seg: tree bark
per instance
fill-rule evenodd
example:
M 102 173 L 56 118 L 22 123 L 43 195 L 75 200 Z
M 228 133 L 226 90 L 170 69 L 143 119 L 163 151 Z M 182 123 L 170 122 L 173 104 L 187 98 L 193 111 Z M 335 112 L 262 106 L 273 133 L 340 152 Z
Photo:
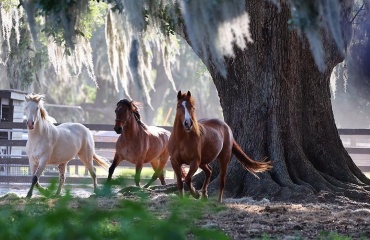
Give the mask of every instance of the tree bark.
M 235 58 L 225 59 L 227 70 L 227 79 L 222 77 L 209 60 L 208 66 L 219 94 L 225 120 L 233 130 L 234 137 L 248 155 L 255 159 L 260 159 L 266 156 L 272 161 L 273 170 L 267 173 L 259 174 L 259 180 L 247 172 L 235 158 L 230 162 L 227 175 L 225 197 L 236 197 L 249 196 L 259 199 L 265 197 L 272 200 L 294 200 L 315 199 L 319 192 L 327 192 L 362 201 L 369 201 L 370 180 L 359 170 L 346 151 L 339 136 L 335 123 L 331 104 L 329 82 L 331 72 L 334 66 L 343 60 L 329 36 L 324 36 L 327 69 L 324 73 L 319 71 L 311 54 L 309 45 L 304 36 L 289 28 L 288 23 L 290 12 L 287 6 L 283 2 L 279 11 L 275 5 L 265 1 L 246 1 L 246 9 L 251 17 L 250 27 L 254 43 L 249 45 L 246 50 L 235 49 L 236 54 Z M 217 190 L 219 184 L 217 164 L 213 164 L 213 172 L 210 192 Z M 203 173 L 193 179 L 201 187 Z

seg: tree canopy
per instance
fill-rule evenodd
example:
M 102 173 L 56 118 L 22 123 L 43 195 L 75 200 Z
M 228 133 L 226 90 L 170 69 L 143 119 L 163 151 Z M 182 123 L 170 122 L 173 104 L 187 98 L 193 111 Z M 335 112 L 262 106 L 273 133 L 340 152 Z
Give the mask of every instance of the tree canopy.
M 254 12 L 246 12 L 243 6 L 245 2 L 240 0 L 226 1 L 184 1 L 166 0 L 160 1 L 146 0 L 138 1 L 122 0 L 90 1 L 86 0 L 80 1 L 29 0 L 21 1 L 9 0 L 1 2 L 3 35 L 0 39 L 8 44 L 10 52 L 10 35 L 13 28 L 19 42 L 19 17 L 24 8 L 32 37 L 35 52 L 47 51 L 49 60 L 52 64 L 56 73 L 76 75 L 80 74 L 82 66 L 86 69 L 91 79 L 97 84 L 92 61 L 92 51 L 89 40 L 94 29 L 105 22 L 106 26 L 106 37 L 110 67 L 116 90 L 121 83 L 126 94 L 130 95 L 128 89 L 128 81 L 134 81 L 140 83 L 146 95 L 147 100 L 150 104 L 149 90 L 153 88 L 151 72 L 151 63 L 154 58 L 152 49 L 156 47 L 161 49 L 161 56 L 165 61 L 165 70 L 169 80 L 173 81 L 170 69 L 170 63 L 174 60 L 176 39 L 171 36 L 176 33 L 187 38 L 195 52 L 205 61 L 209 57 L 225 78 L 227 73 L 224 64 L 224 57 L 233 57 L 235 53 L 235 48 L 245 49 L 254 42 L 249 31 L 250 23 L 250 16 Z M 344 53 L 344 44 L 349 38 L 338 30 L 343 28 L 340 16 L 342 12 L 350 11 L 351 5 L 341 4 L 340 0 L 326 1 L 310 1 L 292 0 L 288 1 L 291 13 L 290 26 L 298 31 L 309 40 L 311 50 L 318 68 L 323 71 L 326 67 L 321 31 L 323 30 L 333 37 L 339 49 Z M 47 49 L 42 51 L 42 41 L 47 43 Z M 280 9 L 280 1 L 271 1 Z

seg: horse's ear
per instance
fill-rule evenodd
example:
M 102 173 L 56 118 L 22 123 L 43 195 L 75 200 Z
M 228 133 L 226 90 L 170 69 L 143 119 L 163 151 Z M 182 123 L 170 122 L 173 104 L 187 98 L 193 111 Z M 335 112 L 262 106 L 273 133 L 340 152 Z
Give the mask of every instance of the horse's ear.
M 180 100 L 182 95 L 181 90 L 180 90 L 177 95 L 177 99 Z
M 191 94 L 189 90 L 187 93 L 188 98 L 189 97 L 191 97 Z

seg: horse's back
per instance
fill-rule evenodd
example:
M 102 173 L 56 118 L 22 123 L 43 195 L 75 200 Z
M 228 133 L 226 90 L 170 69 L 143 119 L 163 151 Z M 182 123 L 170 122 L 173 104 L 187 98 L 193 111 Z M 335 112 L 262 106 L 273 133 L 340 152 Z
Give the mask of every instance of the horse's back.
M 126 139 L 124 132 L 119 137 L 116 143 L 116 153 L 123 159 L 135 164 L 139 159 L 143 159 L 144 164 L 161 157 L 165 158 L 169 155 L 167 147 L 169 139 L 171 132 L 163 128 L 158 127 L 154 126 L 147 126 L 145 130 L 137 132 L 137 135 L 133 138 Z
M 213 118 L 206 118 L 198 120 L 198 124 L 199 122 L 204 128 L 205 126 L 205 130 L 210 130 L 218 132 L 223 134 L 225 133 L 229 134 L 230 132 L 230 127 L 223 121 L 219 119 Z
M 168 142 L 171 132 L 163 128 L 155 126 L 148 126 L 147 129 L 148 129 L 148 133 L 155 138 L 160 138 L 162 141 L 167 142 Z
M 80 123 L 74 123 L 66 122 L 68 123 L 63 123 L 57 126 L 58 131 L 62 134 L 64 134 L 68 136 L 85 137 L 90 139 L 91 137 L 92 139 L 92 135 L 89 129 L 82 124 Z
M 54 149 L 53 154 L 56 159 L 64 158 L 68 159 L 69 157 L 70 159 L 74 157 L 82 150 L 93 153 L 94 149 L 94 141 L 90 130 L 83 125 L 79 123 L 64 123 L 57 126 L 57 129 L 59 133 L 57 143 Z
M 149 148 L 151 148 L 147 151 L 151 151 L 155 152 L 159 150 L 161 152 L 168 152 L 167 148 L 169 139 L 171 134 L 171 132 L 163 128 L 154 126 L 148 126 L 149 138 Z
M 230 128 L 223 120 L 212 118 L 214 119 L 200 119 L 198 122 L 202 128 L 201 132 L 202 140 L 202 157 L 203 161 L 209 162 L 217 158 L 222 151 L 227 153 L 231 153 L 233 136 Z

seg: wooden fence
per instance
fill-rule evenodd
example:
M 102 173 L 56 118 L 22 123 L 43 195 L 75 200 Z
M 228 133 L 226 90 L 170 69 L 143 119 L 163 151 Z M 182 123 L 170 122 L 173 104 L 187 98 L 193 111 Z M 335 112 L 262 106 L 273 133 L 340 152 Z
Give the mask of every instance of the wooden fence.
M 370 129 L 338 129 L 338 133 L 340 134 L 343 144 L 357 166 L 364 172 L 370 172 Z
M 29 167 L 28 158 L 25 151 L 25 147 L 27 140 L 27 131 L 25 123 L 0 122 L 0 184 L 9 183 L 30 183 L 32 178 Z M 89 124 L 83 124 L 93 132 L 96 153 L 112 161 L 115 153 L 115 143 L 119 135 L 113 131 L 113 125 Z M 78 158 L 70 161 L 67 166 L 66 181 L 67 184 L 78 184 L 83 183 L 92 184 L 91 178 L 83 164 Z M 57 178 L 59 173 L 56 165 L 48 165 L 40 178 L 40 183 L 48 183 L 53 179 Z M 135 165 L 123 160 L 116 169 L 113 177 L 116 177 L 122 173 L 122 169 L 134 169 Z M 94 162 L 97 172 L 97 178 L 99 183 L 105 182 L 109 173 Z M 169 161 L 165 167 L 166 173 L 166 182 L 170 183 L 174 181 L 174 176 L 171 164 Z M 142 173 L 141 184 L 145 184 L 149 180 Z M 152 169 L 149 163 L 143 166 Z M 154 183 L 159 185 L 159 179 Z M 163 127 L 170 130 L 170 127 Z
M 25 151 L 27 132 L 25 124 L 21 123 L 0 122 L 0 184 L 9 183 L 31 183 L 31 177 L 28 160 Z M 370 172 L 370 129 L 338 129 L 344 145 L 354 161 L 363 172 Z M 94 134 L 96 152 L 101 155 L 112 161 L 115 150 L 115 143 L 118 136 L 112 131 L 113 125 L 89 124 L 85 124 Z M 81 161 L 77 159 L 74 159 L 69 162 L 67 169 L 67 174 L 66 183 L 73 184 L 86 183 L 91 184 L 91 178 L 88 174 Z M 40 179 L 41 182 L 50 182 L 51 179 L 58 177 L 57 166 L 48 166 Z M 174 178 L 173 171 L 170 162 L 166 166 L 166 182 L 173 182 Z M 106 180 L 108 173 L 97 166 L 98 182 L 102 183 Z M 124 160 L 116 170 L 114 176 L 117 176 L 119 171 L 126 168 L 134 168 L 134 165 Z M 145 183 L 148 179 L 142 179 L 141 183 Z M 151 167 L 150 163 L 144 166 Z M 170 126 L 165 128 L 171 130 Z

